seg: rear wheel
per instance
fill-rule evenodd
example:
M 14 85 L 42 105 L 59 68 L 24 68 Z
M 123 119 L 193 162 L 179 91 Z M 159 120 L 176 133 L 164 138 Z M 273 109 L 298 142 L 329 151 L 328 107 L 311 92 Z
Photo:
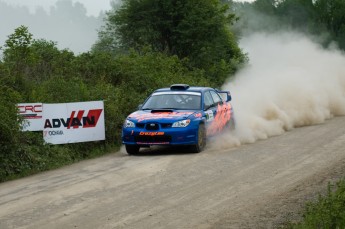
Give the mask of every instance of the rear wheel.
M 137 145 L 125 145 L 126 150 L 129 155 L 134 155 L 138 154 L 140 147 Z
M 192 150 L 194 153 L 198 153 L 202 151 L 205 148 L 206 144 L 206 131 L 205 126 L 204 124 L 200 124 L 198 130 L 198 137 L 197 144 L 196 144 L 192 146 Z

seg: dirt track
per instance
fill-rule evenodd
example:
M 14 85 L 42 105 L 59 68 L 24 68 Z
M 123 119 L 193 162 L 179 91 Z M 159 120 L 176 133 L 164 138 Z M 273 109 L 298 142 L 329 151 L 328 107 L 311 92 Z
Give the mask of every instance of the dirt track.
M 139 156 L 128 156 L 122 152 L 83 162 L 57 170 L 18 180 L 0 184 L 0 228 L 167 228 L 274 228 L 288 218 L 295 218 L 294 212 L 299 210 L 308 196 L 313 195 L 324 188 L 328 181 L 344 175 L 345 167 L 345 117 L 331 119 L 325 124 L 295 129 L 280 136 L 229 150 L 215 150 L 209 149 L 199 154 L 175 153 L 178 149 Z

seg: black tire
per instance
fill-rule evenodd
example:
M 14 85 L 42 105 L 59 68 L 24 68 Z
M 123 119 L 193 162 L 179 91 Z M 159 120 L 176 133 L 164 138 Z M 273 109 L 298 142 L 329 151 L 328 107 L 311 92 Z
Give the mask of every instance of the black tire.
M 139 153 L 139 151 L 140 147 L 137 145 L 125 145 L 126 150 L 129 155 L 135 155 Z
M 194 153 L 198 153 L 202 151 L 205 148 L 206 144 L 206 129 L 204 124 L 200 124 L 198 130 L 198 139 L 197 144 L 193 145 L 192 148 L 192 152 Z

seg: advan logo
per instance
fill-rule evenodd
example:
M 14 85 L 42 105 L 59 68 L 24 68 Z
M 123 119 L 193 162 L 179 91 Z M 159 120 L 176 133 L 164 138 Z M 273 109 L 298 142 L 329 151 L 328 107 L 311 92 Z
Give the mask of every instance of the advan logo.
M 45 120 L 44 129 L 49 128 L 59 128 L 64 127 L 68 129 L 72 128 L 74 129 L 78 129 L 79 127 L 84 128 L 89 128 L 96 127 L 99 119 L 103 110 L 104 109 L 92 109 L 94 110 L 89 110 L 89 111 L 86 116 L 84 116 L 85 110 L 73 111 L 72 110 L 71 114 L 69 118 L 59 118 L 47 119 Z

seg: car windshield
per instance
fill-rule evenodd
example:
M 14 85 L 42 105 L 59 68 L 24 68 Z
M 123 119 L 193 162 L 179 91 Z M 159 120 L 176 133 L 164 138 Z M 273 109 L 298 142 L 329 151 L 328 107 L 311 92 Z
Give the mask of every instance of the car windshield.
M 151 96 L 142 107 L 143 110 L 165 109 L 190 110 L 200 110 L 201 108 L 201 93 L 197 92 L 157 92 L 151 95 Z

